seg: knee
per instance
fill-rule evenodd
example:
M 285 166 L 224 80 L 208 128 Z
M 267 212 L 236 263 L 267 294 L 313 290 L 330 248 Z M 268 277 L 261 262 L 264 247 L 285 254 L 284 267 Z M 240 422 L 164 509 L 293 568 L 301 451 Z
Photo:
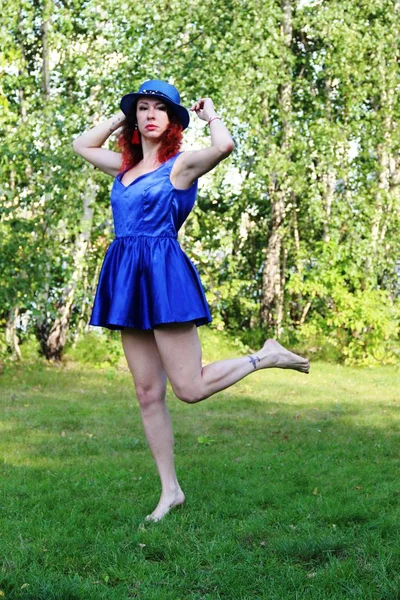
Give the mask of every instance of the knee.
M 152 385 L 148 385 L 136 384 L 135 386 L 137 398 L 139 403 L 142 410 L 146 410 L 150 409 L 155 406 L 163 403 L 165 399 L 165 387 Z
M 178 399 L 186 403 L 190 404 L 194 404 L 206 398 L 208 396 L 203 392 L 204 391 L 193 385 L 187 384 L 181 385 L 174 385 L 173 388 L 174 392 Z

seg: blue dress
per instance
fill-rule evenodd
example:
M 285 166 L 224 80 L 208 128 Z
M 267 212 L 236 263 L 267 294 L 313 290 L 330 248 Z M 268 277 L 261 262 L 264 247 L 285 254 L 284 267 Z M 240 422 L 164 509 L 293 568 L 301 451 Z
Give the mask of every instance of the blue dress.
M 164 323 L 193 322 L 198 326 L 212 321 L 210 313 L 199 276 L 194 266 L 182 250 L 177 239 L 177 233 L 194 206 L 197 192 L 197 181 L 187 190 L 178 190 L 171 183 L 170 174 L 178 153 L 154 171 L 142 175 L 126 186 L 120 181 L 127 169 L 116 176 L 111 192 L 111 203 L 116 237 L 107 249 L 99 278 L 90 324 L 111 329 L 135 328 L 149 330 Z

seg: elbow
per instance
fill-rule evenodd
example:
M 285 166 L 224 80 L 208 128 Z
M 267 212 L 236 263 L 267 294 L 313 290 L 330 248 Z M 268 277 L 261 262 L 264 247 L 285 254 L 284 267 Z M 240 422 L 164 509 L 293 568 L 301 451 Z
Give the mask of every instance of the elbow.
M 81 142 L 79 137 L 75 139 L 74 139 L 72 143 L 72 145 L 74 152 L 81 156 L 82 156 L 82 151 L 84 148 L 84 144 L 83 146 Z
M 77 144 L 79 138 L 75 138 L 77 139 L 74 139 L 72 143 L 72 147 L 75 153 L 79 154 L 78 146 L 78 142 Z
M 231 154 L 235 147 L 235 144 L 233 140 L 231 139 L 226 146 L 226 153 L 228 157 Z
M 220 151 L 223 159 L 228 157 L 231 154 L 235 147 L 235 145 L 232 139 L 228 141 L 220 148 Z
M 80 137 L 73 139 L 72 145 L 74 152 L 82 156 L 82 151 L 84 148 L 85 147 L 80 140 Z

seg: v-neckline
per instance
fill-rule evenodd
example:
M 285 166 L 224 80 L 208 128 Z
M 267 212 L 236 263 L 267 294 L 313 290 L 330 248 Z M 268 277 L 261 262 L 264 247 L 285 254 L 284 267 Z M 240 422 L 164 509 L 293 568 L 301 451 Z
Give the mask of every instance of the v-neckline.
M 137 177 L 127 185 L 126 185 L 122 182 L 122 178 L 124 175 L 131 167 L 126 168 L 121 174 L 119 174 L 117 178 L 122 186 L 127 189 L 128 188 L 134 183 L 136 182 L 143 177 L 150 174 L 155 172 L 165 165 L 165 163 L 164 163 L 157 168 L 151 171 L 144 173 L 143 173 Z
M 177 156 L 180 152 L 178 154 L 172 157 L 160 165 L 160 166 L 153 170 L 145 173 L 143 173 L 137 177 L 131 182 L 127 185 L 126 185 L 122 182 L 122 178 L 127 171 L 133 167 L 128 167 L 121 173 L 118 174 L 116 178 L 122 186 L 123 188 L 127 189 L 133 184 L 137 182 L 138 180 L 159 170 L 163 167 L 171 160 Z

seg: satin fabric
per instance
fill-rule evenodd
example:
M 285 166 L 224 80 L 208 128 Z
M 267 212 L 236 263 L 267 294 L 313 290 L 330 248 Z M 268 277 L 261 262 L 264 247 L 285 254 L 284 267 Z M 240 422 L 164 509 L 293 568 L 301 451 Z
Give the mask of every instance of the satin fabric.
M 191 211 L 195 202 L 197 193 L 197 181 L 187 190 L 176 190 L 170 180 L 170 173 L 178 154 L 153 171 L 140 176 L 126 187 L 121 181 L 124 171 L 115 178 L 111 193 L 111 203 L 116 237 L 107 250 L 99 278 L 90 324 L 111 329 L 121 329 L 129 327 L 147 330 L 161 324 L 193 321 L 198 326 L 212 321 L 199 276 L 195 268 L 178 243 L 177 233 Z

